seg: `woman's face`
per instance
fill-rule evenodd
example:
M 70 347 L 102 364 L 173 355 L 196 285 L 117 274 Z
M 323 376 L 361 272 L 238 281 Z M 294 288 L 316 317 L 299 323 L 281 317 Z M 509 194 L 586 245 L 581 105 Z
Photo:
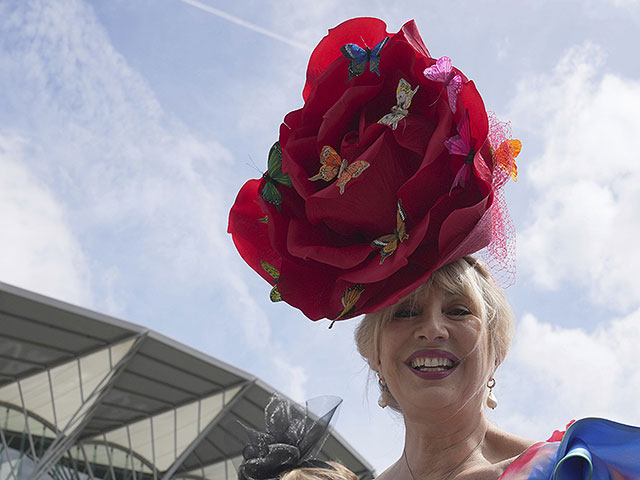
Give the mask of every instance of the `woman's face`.
M 469 298 L 463 294 L 448 292 L 439 287 L 433 286 L 420 292 L 416 299 L 400 301 L 392 318 L 381 330 L 380 341 L 379 372 L 405 415 L 413 411 L 424 413 L 427 406 L 432 413 L 447 409 L 455 413 L 473 399 L 478 399 L 480 406 L 484 397 L 486 383 L 491 373 L 491 365 L 486 327 L 477 308 Z

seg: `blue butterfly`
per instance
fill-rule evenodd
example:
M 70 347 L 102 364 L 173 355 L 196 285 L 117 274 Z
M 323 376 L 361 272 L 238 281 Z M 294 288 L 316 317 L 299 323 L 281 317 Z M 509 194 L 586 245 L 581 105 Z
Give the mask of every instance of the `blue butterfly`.
M 370 49 L 367 45 L 366 50 L 355 44 L 345 44 L 340 49 L 345 58 L 351 61 L 350 62 L 348 67 L 349 75 L 347 82 L 352 78 L 361 74 L 365 71 L 367 62 L 369 61 L 370 71 L 381 75 L 378 68 L 379 64 L 381 51 L 389 39 L 389 37 L 385 37 L 382 41 L 375 45 L 373 49 Z

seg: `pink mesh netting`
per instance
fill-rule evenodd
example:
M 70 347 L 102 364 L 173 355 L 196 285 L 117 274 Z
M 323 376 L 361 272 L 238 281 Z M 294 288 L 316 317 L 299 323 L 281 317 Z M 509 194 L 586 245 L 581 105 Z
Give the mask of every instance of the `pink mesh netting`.
M 511 217 L 509 213 L 503 188 L 510 176 L 508 172 L 496 164 L 493 170 L 493 177 L 492 182 L 494 190 L 494 201 L 490 210 L 491 214 L 491 228 L 492 236 L 489 245 L 478 252 L 475 256 L 486 264 L 497 283 L 504 288 L 511 286 L 515 283 L 516 264 L 516 231 Z M 503 142 L 511 138 L 511 122 L 501 122 L 493 112 L 488 112 L 489 124 L 489 140 L 492 151 L 496 151 Z

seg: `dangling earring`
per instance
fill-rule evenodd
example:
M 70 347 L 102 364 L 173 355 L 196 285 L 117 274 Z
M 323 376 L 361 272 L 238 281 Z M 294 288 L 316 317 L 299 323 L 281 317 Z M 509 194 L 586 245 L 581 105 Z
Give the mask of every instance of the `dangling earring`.
M 489 388 L 489 394 L 486 400 L 486 405 L 491 409 L 495 409 L 499 403 L 493 393 L 493 387 L 494 389 L 496 383 L 495 379 L 492 377 L 488 380 L 487 384 L 487 388 Z
M 387 401 L 385 397 L 385 393 L 387 390 L 387 385 L 385 381 L 380 377 L 378 383 L 379 383 L 380 391 L 380 395 L 378 401 L 378 405 L 382 408 L 384 409 L 388 405 Z

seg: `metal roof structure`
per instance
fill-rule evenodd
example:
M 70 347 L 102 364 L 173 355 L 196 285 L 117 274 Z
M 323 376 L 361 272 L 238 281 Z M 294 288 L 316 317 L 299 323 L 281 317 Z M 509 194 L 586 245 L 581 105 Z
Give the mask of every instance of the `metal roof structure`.
M 143 327 L 0 283 L 0 478 L 30 478 L 193 479 L 226 480 L 237 477 L 232 463 L 239 458 L 247 436 L 238 421 L 255 428 L 264 428 L 263 410 L 275 390 L 254 376 Z M 364 480 L 373 478 L 373 468 L 333 431 L 323 448 L 320 458 L 340 461 Z

